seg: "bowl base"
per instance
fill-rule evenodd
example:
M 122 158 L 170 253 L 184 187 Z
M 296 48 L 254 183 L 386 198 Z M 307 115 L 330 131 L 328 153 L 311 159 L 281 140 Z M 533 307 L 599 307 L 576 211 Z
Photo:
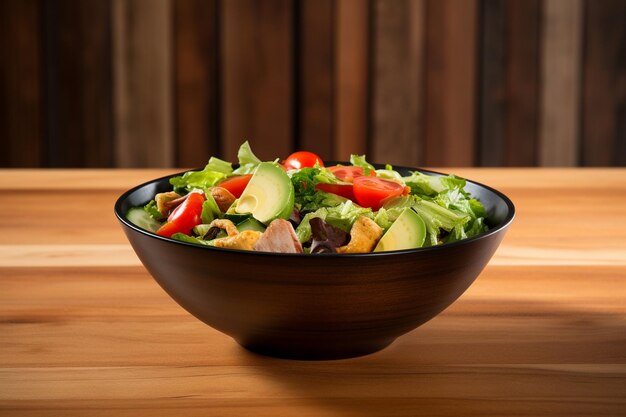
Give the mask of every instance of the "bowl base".
M 375 353 L 389 346 L 396 339 L 392 339 L 377 343 L 370 343 L 353 346 L 330 347 L 326 346 L 314 347 L 308 346 L 305 348 L 300 347 L 296 348 L 291 346 L 287 347 L 278 345 L 271 345 L 255 343 L 248 343 L 237 341 L 243 348 L 256 354 L 284 359 L 301 360 L 313 361 L 320 360 L 333 360 L 353 358 L 367 355 Z

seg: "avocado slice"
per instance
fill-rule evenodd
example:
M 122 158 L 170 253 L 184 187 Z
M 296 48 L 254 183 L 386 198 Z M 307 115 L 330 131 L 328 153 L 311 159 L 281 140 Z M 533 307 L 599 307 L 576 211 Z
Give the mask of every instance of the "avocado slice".
M 406 208 L 390 227 L 380 240 L 374 250 L 375 252 L 410 249 L 422 247 L 424 243 L 426 235 L 426 225 L 420 216 L 410 208 Z
M 253 217 L 262 223 L 268 225 L 273 220 L 278 218 L 289 219 L 294 207 L 294 189 L 291 181 L 287 174 L 281 168 L 270 162 L 264 162 L 259 164 L 250 181 L 240 197 L 235 208 L 235 212 L 240 214 L 251 213 Z

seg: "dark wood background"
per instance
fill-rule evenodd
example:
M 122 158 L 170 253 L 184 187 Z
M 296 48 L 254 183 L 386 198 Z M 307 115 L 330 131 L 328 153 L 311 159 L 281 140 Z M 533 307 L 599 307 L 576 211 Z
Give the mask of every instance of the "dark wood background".
M 374 161 L 423 166 L 626 166 L 626 0 L 63 0 L 0 0 L 0 167 L 143 167 L 202 166 L 211 154 L 233 159 L 239 144 L 247 138 L 261 157 L 271 159 L 298 149 L 313 150 L 325 158 L 345 159 L 351 153 L 365 153 Z

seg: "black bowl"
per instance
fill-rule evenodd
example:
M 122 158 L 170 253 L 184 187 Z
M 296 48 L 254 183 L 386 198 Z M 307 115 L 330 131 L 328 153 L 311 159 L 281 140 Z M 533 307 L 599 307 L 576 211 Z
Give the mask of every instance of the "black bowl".
M 458 298 L 478 276 L 493 255 L 514 217 L 515 208 L 511 200 L 497 190 L 468 180 L 466 189 L 483 203 L 488 213 L 490 230 L 482 235 L 441 246 L 399 251 L 362 254 L 281 254 L 234 250 L 201 246 L 165 238 L 141 229 L 126 220 L 125 214 L 130 207 L 146 204 L 157 193 L 171 190 L 168 176 L 150 181 L 125 192 L 115 203 L 115 213 L 138 257 L 153 277 L 176 302 L 203 322 L 230 336 L 247 349 L 271 356 L 305 359 L 338 359 L 368 354 L 386 347 L 398 337 L 414 329 L 437 315 Z M 417 169 L 396 167 L 403 174 Z M 428 174 L 441 175 L 430 171 L 422 171 Z

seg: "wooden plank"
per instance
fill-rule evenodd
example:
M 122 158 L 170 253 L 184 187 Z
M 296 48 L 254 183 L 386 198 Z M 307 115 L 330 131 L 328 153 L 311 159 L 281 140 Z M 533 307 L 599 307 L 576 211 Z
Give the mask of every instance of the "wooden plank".
M 215 155 L 219 152 L 218 81 L 218 31 L 217 0 L 178 0 L 173 3 L 174 67 L 175 120 L 176 166 L 198 167 L 204 165 L 210 156 Z
M 3 148 L 0 154 L 0 167 L 36 167 L 42 163 L 42 128 L 41 124 L 43 103 L 40 68 L 41 60 L 41 3 L 36 0 L 5 0 L 0 3 L 0 134 L 2 138 Z
M 339 0 L 336 4 L 337 10 L 336 25 L 337 41 L 335 50 L 336 76 L 335 82 L 336 100 L 335 133 L 335 158 L 339 160 L 345 160 L 353 153 L 362 154 L 368 152 L 369 108 L 369 69 L 370 57 L 369 43 L 370 37 L 370 13 L 368 1 L 358 0 Z
M 475 133 L 477 28 L 478 2 L 474 0 L 463 1 L 447 0 L 429 0 L 427 4 L 426 77 L 426 116 L 425 127 L 426 131 L 424 155 L 426 166 L 465 166 L 474 164 L 476 137 Z
M 85 170 L 85 178 L 78 178 L 78 170 L 0 170 L 0 296 L 0 414 L 13 416 L 154 415 L 189 416 L 213 415 L 236 416 L 405 416 L 421 414 L 444 416 L 528 416 L 623 415 L 626 378 L 625 326 L 626 226 L 626 169 L 492 169 L 460 168 L 454 172 L 493 185 L 510 195 L 519 209 L 515 221 L 493 260 L 461 298 L 437 317 L 395 341 L 390 347 L 376 354 L 351 360 L 318 362 L 280 360 L 249 353 L 230 338 L 196 320 L 173 301 L 138 263 L 131 262 L 132 253 L 127 244 L 106 240 L 122 236 L 108 205 L 132 180 L 167 172 L 162 170 Z M 41 216 L 40 202 L 46 201 L 46 217 Z M 579 222 L 579 218 L 593 218 L 594 222 Z M 17 190 L 16 178 L 23 179 Z
M 62 414 L 69 417 L 94 416 L 107 416 L 112 413 L 122 417 L 150 416 L 154 415 L 180 417 L 203 416 L 208 412 L 225 417 L 247 416 L 251 413 L 259 417 L 291 416 L 304 417 L 317 417 L 321 415 L 351 415 L 401 417 L 422 413 L 444 417 L 462 415 L 470 417 L 481 417 L 493 415 L 495 408 L 496 415 L 513 415 L 522 417 L 544 415 L 569 417 L 578 413 L 585 415 L 619 416 L 623 404 L 620 400 L 589 398 L 567 398 L 564 402 L 554 398 L 513 399 L 489 401 L 477 396 L 458 398 L 434 398 L 422 396 L 405 398 L 381 399 L 373 395 L 362 398 L 280 398 L 254 397 L 243 401 L 239 398 L 193 398 L 189 394 L 182 398 L 170 397 L 157 400 L 123 400 L 124 408 L 112 408 L 116 401 L 91 399 L 86 401 L 77 399 L 8 401 L 4 403 L 13 416 L 53 417 Z M 581 373 L 568 373 L 567 377 L 593 385 L 604 380 L 580 379 Z M 498 387 L 517 386 L 514 378 L 506 379 L 497 379 Z M 475 373 L 473 368 L 464 368 L 449 376 L 452 378 Z M 416 379 L 428 379 L 428 369 L 416 374 Z M 549 394 L 552 386 L 542 384 L 540 388 Z M 471 387 L 476 382 L 469 378 L 461 380 Z M 319 374 L 310 376 L 324 379 L 328 376 Z M 560 381 L 550 380 L 556 386 L 561 386 Z M 150 379 L 169 380 L 165 376 Z M 306 385 L 305 381 L 301 379 L 298 386 Z M 339 410 L 329 414 L 328 409 Z M 242 408 L 242 402 L 249 408 Z M 569 383 L 562 389 L 567 390 Z
M 120 167 L 169 167 L 174 163 L 173 131 L 172 125 L 171 22 L 170 0 L 113 0 L 113 33 L 114 87 L 115 95 L 114 110 L 116 155 L 116 165 Z
M 22 190 L 26 188 L 39 191 L 44 190 L 113 190 L 121 193 L 139 184 L 158 178 L 178 173 L 181 169 L 117 169 L 113 170 L 97 169 L 46 169 L 46 181 L 41 181 L 37 174 L 42 172 L 37 169 L 23 169 L 19 170 L 5 169 L 0 169 L 0 188 L 11 191 Z
M 108 167 L 113 166 L 111 69 L 110 65 L 111 51 L 110 2 L 102 0 L 87 3 L 79 0 L 64 0 L 57 2 L 43 2 L 44 12 L 44 25 L 46 82 L 46 164 L 55 167 Z
M 539 138 L 539 164 L 543 166 L 577 166 L 579 157 L 579 118 L 581 106 L 580 100 L 582 64 L 582 50 L 583 4 L 582 0 L 547 0 L 542 4 L 543 16 L 542 28 L 541 111 L 541 118 Z
M 507 20 L 505 0 L 492 0 L 481 3 L 481 36 L 480 65 L 479 124 L 478 129 L 479 165 L 484 166 L 502 166 L 504 162 L 504 156 L 506 140 L 505 134 L 506 118 L 506 93 L 507 89 L 506 80 L 506 57 L 505 32 Z
M 371 160 L 408 166 L 419 166 L 422 137 L 421 107 L 423 100 L 422 93 L 425 16 L 424 11 L 425 2 L 421 0 L 376 0 L 374 4 L 374 18 L 372 92 L 372 119 Z
M 334 24 L 335 12 L 335 4 L 333 0 L 304 0 L 299 3 L 299 33 L 300 45 L 297 65 L 298 101 L 298 120 L 297 124 L 298 148 L 314 152 L 324 159 L 330 159 L 334 158 L 333 142 L 335 105 L 333 85 L 335 74 L 334 50 L 335 32 Z
M 608 1 L 586 1 L 586 17 L 584 69 L 583 115 L 583 131 L 581 163 L 585 166 L 626 165 L 626 90 L 622 87 L 626 81 L 626 3 L 618 0 Z
M 267 160 L 289 155 L 293 146 L 292 72 L 293 59 L 292 52 L 293 0 L 271 0 L 260 2 L 253 0 L 230 0 L 222 3 L 222 33 L 220 37 L 222 55 L 223 93 L 222 97 L 223 153 L 226 159 L 235 160 L 238 147 L 245 140 L 249 140 L 255 153 L 262 159 Z
M 511 0 L 508 4 L 507 48 L 508 52 L 507 87 L 507 112 L 505 164 L 509 166 L 531 166 L 536 165 L 538 157 L 539 82 L 539 60 L 540 56 L 539 41 L 540 15 L 540 0 Z

